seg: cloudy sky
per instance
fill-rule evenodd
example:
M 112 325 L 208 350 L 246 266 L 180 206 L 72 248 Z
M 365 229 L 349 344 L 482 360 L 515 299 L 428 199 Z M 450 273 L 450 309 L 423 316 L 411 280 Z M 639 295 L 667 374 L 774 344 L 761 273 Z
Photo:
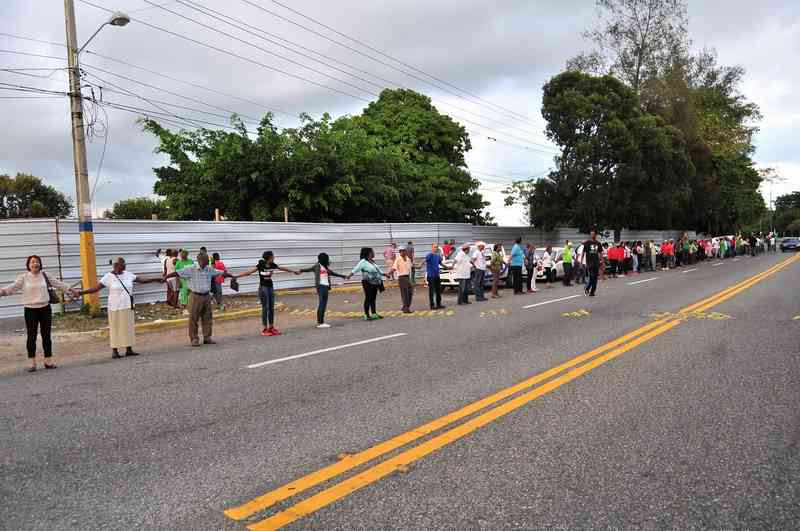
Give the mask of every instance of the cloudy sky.
M 540 109 L 542 84 L 561 71 L 566 60 L 586 45 L 579 34 L 597 19 L 593 0 L 502 0 L 495 2 L 468 0 L 385 0 L 380 2 L 281 0 L 299 15 L 270 0 L 110 0 L 75 1 L 81 43 L 110 15 L 101 8 L 124 11 L 135 20 L 125 28 L 106 27 L 81 56 L 89 84 L 109 102 L 127 106 L 128 110 L 107 108 L 89 145 L 90 180 L 96 182 L 95 207 L 98 213 L 121 198 L 152 194 L 153 169 L 166 161 L 153 153 L 154 140 L 134 123 L 143 108 L 153 116 L 225 124 L 231 111 L 256 119 L 272 109 L 280 126 L 297 125 L 297 112 L 341 114 L 358 113 L 383 86 L 402 86 L 426 92 L 441 111 L 449 114 L 470 129 L 474 147 L 467 160 L 483 184 L 482 191 L 500 225 L 523 224 L 521 210 L 504 208 L 499 190 L 509 181 L 543 173 L 552 165 L 553 146 L 544 139 Z M 715 46 L 722 64 L 742 64 L 747 70 L 744 94 L 760 106 L 764 115 L 755 158 L 759 166 L 776 167 L 786 181 L 773 185 L 773 195 L 800 189 L 800 153 L 792 125 L 800 121 L 800 101 L 792 90 L 800 84 L 800 3 L 796 0 L 690 0 L 690 33 L 696 47 Z M 5 124 L 0 133 L 0 173 L 31 172 L 74 198 L 74 185 L 68 103 L 65 99 L 0 90 L 0 110 Z M 0 69 L 31 69 L 0 72 L 0 83 L 65 91 L 67 86 L 63 60 L 14 54 L 7 51 L 65 57 L 64 47 L 0 35 Z M 64 41 L 63 0 L 0 0 L 0 33 L 59 43 Z M 251 25 L 244 32 L 196 10 L 205 6 Z M 196 19 L 204 27 L 156 6 Z M 184 37 L 149 27 L 146 22 Z M 301 14 L 330 26 L 325 28 Z

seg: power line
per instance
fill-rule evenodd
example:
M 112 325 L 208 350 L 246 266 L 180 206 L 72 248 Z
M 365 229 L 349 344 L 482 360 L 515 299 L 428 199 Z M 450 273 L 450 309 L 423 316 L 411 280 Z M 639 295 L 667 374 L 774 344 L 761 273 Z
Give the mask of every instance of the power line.
M 130 82 L 183 99 L 228 113 L 228 117 L 235 114 L 242 117 L 257 123 L 261 122 L 259 118 L 253 117 L 222 107 L 197 99 L 174 92 L 152 84 L 148 83 L 108 70 L 95 66 L 84 64 L 89 67 L 87 74 L 103 82 L 103 80 L 92 72 L 94 70 L 120 78 Z M 109 86 L 115 86 L 109 83 Z
M 136 19 L 137 24 L 166 33 L 192 43 L 256 65 L 314 85 L 334 92 L 367 102 L 371 101 L 330 86 L 329 86 L 272 66 L 225 49 L 215 46 L 150 23 L 144 21 L 140 19 Z M 88 0 L 78 0 L 82 3 L 109 13 L 113 13 L 113 11 L 93 3 Z
M 273 3 L 282 7 L 287 10 L 315 23 L 345 38 L 377 53 L 407 67 L 415 71 L 425 75 L 437 81 L 471 96 L 480 101 L 528 121 L 533 121 L 528 117 L 493 103 L 480 97 L 466 90 L 411 65 L 383 52 L 380 50 L 362 41 L 341 32 L 279 1 L 275 0 L 269 0 Z
M 348 85 L 374 97 L 379 97 L 379 94 L 373 92 L 331 75 L 325 73 L 296 61 L 289 59 L 243 39 L 241 39 L 229 33 L 172 10 L 159 6 L 148 0 L 141 0 L 147 3 L 159 8 L 178 17 L 196 24 L 211 31 L 221 34 L 252 47 L 280 58 L 322 75 L 332 80 Z M 510 137 L 519 141 L 530 143 L 548 149 L 553 149 L 548 146 L 541 145 L 524 138 L 513 135 L 506 132 L 498 131 L 487 125 L 454 115 L 454 117 L 460 120 Z M 242 31 L 260 37 L 255 33 L 215 16 L 208 15 L 227 24 L 231 25 Z M 362 101 L 370 102 L 372 101 L 349 93 L 345 91 L 338 91 L 341 93 Z M 345 73 L 365 82 L 372 83 L 362 78 L 346 72 Z M 80 0 L 89 5 L 94 5 L 86 0 Z M 179 35 L 173 32 L 169 32 L 175 35 Z
M 312 49 L 292 41 L 236 18 L 217 11 L 191 0 L 176 0 L 176 2 L 189 8 L 198 11 L 211 18 L 218 20 L 258 38 L 332 69 L 355 78 L 379 89 L 394 86 L 409 89 L 401 83 L 387 79 L 327 55 L 317 50 Z M 537 134 L 536 132 L 500 122 L 496 119 L 441 100 L 438 104 L 448 106 L 475 116 L 493 121 L 499 122 L 502 126 L 517 130 L 527 134 Z M 386 85 L 381 85 L 325 62 L 307 53 L 298 52 L 292 46 L 296 47 L 327 60 L 383 82 Z M 292 45 L 288 46 L 274 39 L 288 43 Z M 244 29 L 242 27 L 251 29 L 258 33 Z
M 249 0 L 240 0 L 244 3 L 307 31 L 353 52 L 424 83 L 463 99 L 467 99 L 463 95 L 456 92 L 406 70 L 398 67 L 379 58 L 348 45 L 295 21 L 255 3 Z M 377 53 L 443 84 L 452 87 L 485 103 L 480 105 L 484 107 L 488 104 L 495 113 L 499 108 L 506 114 L 510 113 L 513 117 L 534 123 L 530 118 L 491 103 L 464 90 L 393 57 L 369 45 L 338 31 L 331 27 L 283 4 L 276 2 L 272 2 L 345 38 Z
M 231 96 L 216 90 L 170 76 L 111 57 L 87 50 L 87 52 L 107 60 L 113 61 L 154 74 L 159 76 L 190 85 L 206 90 L 231 97 L 251 103 L 256 103 L 235 96 Z M 151 28 L 171 34 L 198 44 L 232 56 L 238 57 L 246 61 L 271 69 L 269 66 L 254 60 L 214 46 L 206 44 L 196 40 L 147 23 L 142 21 L 136 21 Z M 50 55 L 38 54 L 34 53 L 0 49 L 0 53 L 8 53 L 34 57 L 61 60 L 65 58 Z M 517 145 L 510 142 L 498 140 L 496 137 L 486 137 L 491 140 L 498 141 L 517 148 L 541 153 L 556 154 L 552 152 L 545 152 L 540 149 L 526 147 Z M 45 41 L 38 39 L 34 39 L 6 33 L 0 33 L 0 35 L 4 35 L 16 38 L 57 45 L 58 44 L 51 41 Z M 477 126 L 493 132 L 499 132 L 483 124 L 462 118 L 454 115 L 454 117 Z M 553 149 L 513 135 L 508 136 L 547 149 Z M 104 11 L 111 11 L 84 0 L 79 0 L 82 2 Z M 285 111 L 276 111 L 293 117 L 294 115 Z M 473 133 L 477 136 L 483 136 L 483 133 Z M 317 85 L 317 83 L 309 80 L 310 83 Z M 198 102 L 191 98 L 186 98 Z

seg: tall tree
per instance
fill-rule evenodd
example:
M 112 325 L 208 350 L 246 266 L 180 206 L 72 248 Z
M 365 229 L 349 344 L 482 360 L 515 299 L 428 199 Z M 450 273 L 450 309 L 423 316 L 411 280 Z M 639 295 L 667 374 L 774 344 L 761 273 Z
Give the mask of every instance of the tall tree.
M 0 219 L 21 218 L 66 217 L 72 212 L 72 206 L 69 198 L 51 186 L 44 184 L 40 178 L 29 174 L 17 173 L 15 177 L 4 174 L 0 175 Z
M 584 37 L 595 45 L 595 51 L 581 53 L 567 62 L 568 70 L 578 70 L 598 75 L 608 73 L 626 82 L 637 95 L 645 81 L 661 77 L 679 60 L 686 56 L 689 50 L 687 5 L 685 0 L 597 0 L 599 27 L 584 31 Z

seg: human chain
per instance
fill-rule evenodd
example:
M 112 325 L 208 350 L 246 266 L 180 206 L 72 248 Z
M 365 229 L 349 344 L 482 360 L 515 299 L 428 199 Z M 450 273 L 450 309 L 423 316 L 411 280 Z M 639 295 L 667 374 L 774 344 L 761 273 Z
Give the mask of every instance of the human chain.
M 442 292 L 447 285 L 457 288 L 457 305 L 469 305 L 471 293 L 475 302 L 487 302 L 486 289 L 493 298 L 500 298 L 499 285 L 503 281 L 517 295 L 538 293 L 537 278 L 549 288 L 560 278 L 565 286 L 571 286 L 573 281 L 584 286 L 584 295 L 597 296 L 598 281 L 660 269 L 664 271 L 702 262 L 777 251 L 777 241 L 774 233 L 693 238 L 685 235 L 677 239 L 637 241 L 601 242 L 596 231 L 592 231 L 589 238 L 575 247 L 569 239 L 560 247 L 549 246 L 539 249 L 532 243 L 523 244 L 521 237 L 516 239 L 508 255 L 501 243 L 467 242 L 457 245 L 455 240 L 446 240 L 442 246 L 435 242 L 424 257 L 417 258 L 413 241 L 399 247 L 392 241 L 383 251 L 384 265 L 376 263 L 374 249 L 362 247 L 357 265 L 346 274 L 335 272 L 329 255 L 320 252 L 315 263 L 305 268 L 292 269 L 279 266 L 273 251 L 266 251 L 254 267 L 238 274 L 230 274 L 218 253 L 210 253 L 202 246 L 194 262 L 186 249 L 155 251 L 162 265 L 161 277 L 144 278 L 128 271 L 124 257 L 113 258 L 110 269 L 95 286 L 82 289 L 71 287 L 44 272 L 42 259 L 34 254 L 26 259 L 26 272 L 20 274 L 12 285 L 0 289 L 0 297 L 22 293 L 27 336 L 28 372 L 36 372 L 36 336 L 41 334 L 45 369 L 55 369 L 51 336 L 53 303 L 59 302 L 58 290 L 73 300 L 108 288 L 107 312 L 112 359 L 135 355 L 135 313 L 134 290 L 136 284 L 166 283 L 166 303 L 188 315 L 188 333 L 191 346 L 213 343 L 213 304 L 223 311 L 222 284 L 231 278 L 231 288 L 238 292 L 238 279 L 258 273 L 262 326 L 261 335 L 268 337 L 282 335 L 275 325 L 275 293 L 273 275 L 278 272 L 292 274 L 313 273 L 318 302 L 316 316 L 318 329 L 331 328 L 325 320 L 329 295 L 335 277 L 348 280 L 360 273 L 364 296 L 362 321 L 382 320 L 376 306 L 378 294 L 385 291 L 384 281 L 397 278 L 402 312 L 411 315 L 417 270 L 424 270 L 430 309 L 443 309 Z

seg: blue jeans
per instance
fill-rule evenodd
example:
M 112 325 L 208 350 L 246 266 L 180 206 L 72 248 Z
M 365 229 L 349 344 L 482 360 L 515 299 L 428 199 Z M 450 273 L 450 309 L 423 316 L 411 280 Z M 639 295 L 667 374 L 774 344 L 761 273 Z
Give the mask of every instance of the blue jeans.
M 596 291 L 599 272 L 599 268 L 590 266 L 588 268 L 588 272 L 589 280 L 586 286 L 585 290 L 592 295 L 594 295 Z
M 259 287 L 259 296 L 261 304 L 261 310 L 262 325 L 266 327 L 274 325 L 274 312 L 275 301 L 274 286 L 262 286 Z
M 484 300 L 484 284 L 485 270 L 475 269 L 472 274 L 472 278 L 473 288 L 476 296 L 476 300 Z
M 319 300 L 317 312 L 317 320 L 318 324 L 323 324 L 327 306 L 328 299 L 328 295 L 330 290 L 330 286 L 321 285 L 317 286 L 318 300 Z

